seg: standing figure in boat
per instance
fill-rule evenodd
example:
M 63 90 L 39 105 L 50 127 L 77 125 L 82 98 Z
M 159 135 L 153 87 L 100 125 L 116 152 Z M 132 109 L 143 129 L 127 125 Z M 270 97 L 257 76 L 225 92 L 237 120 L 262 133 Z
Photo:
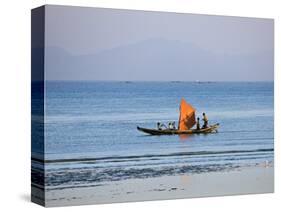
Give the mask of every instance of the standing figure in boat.
M 202 119 L 204 123 L 202 129 L 204 129 L 208 127 L 208 119 L 205 113 L 203 113 L 203 119 Z
M 196 130 L 200 130 L 200 119 L 201 118 L 197 117 L 196 128 Z

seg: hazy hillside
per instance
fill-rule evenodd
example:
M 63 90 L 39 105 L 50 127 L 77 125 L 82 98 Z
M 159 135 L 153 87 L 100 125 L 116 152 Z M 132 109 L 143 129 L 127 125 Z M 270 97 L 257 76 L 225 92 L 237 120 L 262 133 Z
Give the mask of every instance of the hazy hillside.
M 148 39 L 140 42 L 103 51 L 96 54 L 80 55 L 72 55 L 60 48 L 50 47 L 46 49 L 46 57 L 47 79 L 55 79 L 47 76 L 56 76 L 56 80 L 143 80 L 148 78 L 153 81 L 162 80 L 179 80 L 186 81 L 195 80 L 216 81 L 218 74 L 224 78 L 230 78 L 235 81 L 238 74 L 245 76 L 245 80 L 254 80 L 257 75 L 257 79 L 263 78 L 265 80 L 272 79 L 271 71 L 263 77 L 260 73 L 265 73 L 264 69 L 272 66 L 272 53 L 261 53 L 253 55 L 222 55 L 224 54 L 216 55 L 203 49 L 188 43 L 184 43 L 179 41 L 159 39 Z M 251 77 L 251 70 L 255 70 L 256 75 Z M 67 76 L 62 72 L 59 70 L 67 70 Z M 71 74 L 80 72 L 79 79 L 76 74 Z M 160 72 L 154 70 L 161 70 Z

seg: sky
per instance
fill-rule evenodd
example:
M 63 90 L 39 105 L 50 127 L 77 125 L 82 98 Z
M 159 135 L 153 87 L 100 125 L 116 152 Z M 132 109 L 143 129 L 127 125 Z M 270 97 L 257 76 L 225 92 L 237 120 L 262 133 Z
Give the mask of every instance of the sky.
M 47 5 L 45 15 L 45 74 L 47 80 L 101 80 L 134 81 L 169 81 L 173 80 L 188 81 L 272 81 L 274 77 L 274 67 L 273 63 L 274 53 L 274 23 L 272 19 L 248 18 L 159 12 L 78 7 Z

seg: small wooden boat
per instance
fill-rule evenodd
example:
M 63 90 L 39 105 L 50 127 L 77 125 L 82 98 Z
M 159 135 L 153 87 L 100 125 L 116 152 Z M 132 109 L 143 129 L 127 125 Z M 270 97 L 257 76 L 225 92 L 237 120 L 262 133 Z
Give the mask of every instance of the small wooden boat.
M 194 129 L 185 130 L 169 129 L 157 130 L 159 129 L 152 129 L 144 128 L 137 126 L 137 129 L 142 132 L 152 135 L 173 135 L 190 134 L 201 134 L 212 133 L 217 132 L 218 126 L 219 128 L 219 123 L 213 125 L 211 125 L 207 128 L 201 129 L 200 130 Z
M 144 128 L 137 126 L 137 129 L 142 132 L 152 135 L 172 135 L 193 134 L 203 134 L 217 132 L 218 126 L 219 128 L 219 123 L 210 126 L 206 128 L 202 128 L 198 130 L 196 129 L 192 129 L 192 127 L 196 124 L 195 115 L 195 110 L 192 105 L 191 105 L 185 101 L 186 100 L 182 98 L 179 109 L 180 111 L 179 118 L 178 129 L 152 129 Z M 159 122 L 158 121 L 157 125 L 161 123 Z

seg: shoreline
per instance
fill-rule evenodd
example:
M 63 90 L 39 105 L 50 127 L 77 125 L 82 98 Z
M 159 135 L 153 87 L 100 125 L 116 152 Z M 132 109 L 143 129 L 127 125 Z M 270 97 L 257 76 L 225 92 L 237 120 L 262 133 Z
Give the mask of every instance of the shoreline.
M 96 204 L 119 203 L 124 202 L 143 201 L 160 200 L 192 198 L 218 196 L 251 194 L 266 193 L 274 193 L 274 168 L 272 164 L 271 166 L 263 166 L 247 167 L 229 171 L 203 173 L 195 174 L 189 174 L 140 179 L 131 179 L 120 181 L 109 182 L 100 186 L 64 189 L 60 190 L 47 190 L 45 195 L 46 199 L 46 207 Z

